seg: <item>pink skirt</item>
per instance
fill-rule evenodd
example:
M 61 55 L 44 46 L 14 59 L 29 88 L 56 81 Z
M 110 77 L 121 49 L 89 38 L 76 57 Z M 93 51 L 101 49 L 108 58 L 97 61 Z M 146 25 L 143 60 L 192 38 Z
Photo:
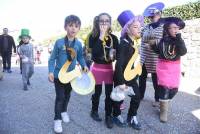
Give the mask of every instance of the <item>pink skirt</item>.
M 113 82 L 113 76 L 114 72 L 113 69 L 112 64 L 98 64 L 94 63 L 92 67 L 90 69 L 94 76 L 95 77 L 96 85 L 98 85 L 102 84 L 103 80 L 105 84 L 112 84 Z
M 158 85 L 161 85 L 171 89 L 176 88 L 178 88 L 180 83 L 181 69 L 180 60 L 176 61 L 171 61 L 159 59 L 156 67 L 156 71 L 158 79 Z

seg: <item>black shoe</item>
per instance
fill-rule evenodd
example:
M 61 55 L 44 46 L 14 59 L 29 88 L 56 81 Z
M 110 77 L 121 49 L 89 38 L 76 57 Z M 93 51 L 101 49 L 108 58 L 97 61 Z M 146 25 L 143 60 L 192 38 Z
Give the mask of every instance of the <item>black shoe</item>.
M 28 89 L 27 85 L 24 85 L 24 89 L 23 87 L 24 91 L 25 91 L 29 90 Z
M 112 127 L 113 129 L 113 120 L 111 116 L 106 116 L 106 120 L 105 120 L 107 128 L 111 129 Z
M 139 123 L 136 124 L 134 121 L 130 124 L 131 126 L 131 127 L 137 130 L 141 130 L 141 124 Z
M 6 72 L 6 69 L 3 69 L 3 72 Z
M 6 71 L 9 73 L 13 73 L 12 72 L 10 69 Z
M 94 111 L 91 111 L 90 115 L 92 118 L 94 120 L 99 122 L 103 120 L 99 117 L 99 116 L 98 112 Z
M 141 102 L 144 98 L 144 96 L 140 96 L 140 100 Z
M 128 124 L 124 123 L 123 118 L 122 119 L 121 115 L 120 115 L 116 117 L 113 117 L 113 123 L 117 125 L 119 127 L 126 127 L 127 125 Z
M 30 82 L 28 78 L 27 85 L 30 85 Z

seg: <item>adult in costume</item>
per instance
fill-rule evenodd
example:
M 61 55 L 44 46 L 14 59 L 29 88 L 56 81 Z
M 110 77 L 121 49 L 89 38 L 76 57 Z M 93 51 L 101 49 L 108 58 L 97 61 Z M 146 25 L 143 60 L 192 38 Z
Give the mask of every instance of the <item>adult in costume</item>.
M 158 2 L 150 5 L 145 9 L 143 15 L 144 17 L 148 17 L 151 21 L 151 23 L 145 26 L 143 30 L 142 31 L 142 41 L 140 50 L 142 69 L 142 74 L 139 78 L 139 86 L 141 97 L 142 100 L 144 97 L 145 92 L 146 88 L 146 81 L 148 73 L 150 73 L 152 78 L 153 85 L 155 92 L 154 96 L 155 102 L 153 102 L 153 106 L 159 106 L 159 90 L 157 82 L 156 68 L 156 64 L 158 59 L 158 56 L 148 45 L 146 45 L 151 43 L 151 39 L 155 39 L 154 38 L 158 39 L 158 40 L 162 38 L 163 30 L 163 23 L 161 23 L 161 13 L 164 7 L 164 5 L 162 2 Z

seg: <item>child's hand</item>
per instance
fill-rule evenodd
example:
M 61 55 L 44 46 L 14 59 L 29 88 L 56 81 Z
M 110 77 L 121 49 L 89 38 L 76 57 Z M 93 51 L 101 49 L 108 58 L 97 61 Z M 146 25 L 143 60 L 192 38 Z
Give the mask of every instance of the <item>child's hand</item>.
M 108 29 L 108 25 L 100 25 L 100 37 L 98 37 L 102 40 L 103 40 L 105 36 Z
M 177 33 L 176 36 L 177 39 L 181 39 L 181 33 Z
M 53 73 L 49 73 L 48 77 L 49 81 L 53 83 L 54 81 L 54 74 Z
M 126 84 L 122 84 L 124 85 L 119 85 L 119 88 L 124 91 L 128 88 L 127 87 Z
M 156 40 L 154 39 L 152 39 L 148 41 L 148 44 L 151 45 L 155 45 L 156 44 Z
M 83 69 L 83 72 L 87 73 L 89 70 L 87 66 L 86 65 Z

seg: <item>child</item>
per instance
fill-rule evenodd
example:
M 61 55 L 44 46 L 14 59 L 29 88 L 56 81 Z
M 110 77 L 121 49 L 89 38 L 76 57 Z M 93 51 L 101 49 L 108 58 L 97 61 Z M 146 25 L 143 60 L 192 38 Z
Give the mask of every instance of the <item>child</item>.
M 137 130 L 141 129 L 141 126 L 136 117 L 138 108 L 139 108 L 140 102 L 140 94 L 137 81 L 138 77 L 136 74 L 136 77 L 130 80 L 129 81 L 125 79 L 125 77 L 124 73 L 127 66 L 134 55 L 136 51 L 138 51 L 139 40 L 140 36 L 140 32 L 141 24 L 143 24 L 143 17 L 139 16 L 134 16 L 132 12 L 128 10 L 127 10 L 123 12 L 118 16 L 118 21 L 122 27 L 123 28 L 120 42 L 119 47 L 117 50 L 117 60 L 115 68 L 114 79 L 114 87 L 118 87 L 122 90 L 126 90 L 128 88 L 126 87 L 131 87 L 134 91 L 135 95 L 131 95 L 131 100 L 127 116 L 127 123 L 132 127 Z M 118 111 L 113 114 L 114 118 L 113 119 L 115 124 L 119 126 L 124 126 L 124 122 L 122 117 L 121 116 L 120 104 L 123 102 L 114 102 L 114 108 Z M 132 67 L 135 65 L 131 65 Z M 136 69 L 136 67 L 133 68 Z M 141 65 L 140 68 L 141 70 Z
M 29 30 L 27 29 L 22 29 L 21 32 L 20 39 L 22 40 L 21 44 L 22 43 L 20 47 L 19 45 L 18 52 L 18 53 L 22 61 L 22 67 L 21 71 L 22 71 L 23 88 L 25 91 L 28 90 L 27 85 L 30 85 L 30 79 L 34 72 L 34 67 L 33 62 L 34 64 L 33 55 L 33 45 L 29 42 L 31 38 L 29 34 Z
M 74 15 L 70 15 L 65 18 L 65 22 L 64 27 L 67 33 L 66 37 L 57 40 L 56 42 L 48 63 L 49 73 L 49 81 L 54 82 L 56 94 L 55 107 L 54 127 L 54 131 L 57 133 L 62 133 L 62 121 L 66 123 L 70 122 L 69 116 L 67 112 L 67 108 L 69 101 L 72 88 L 70 83 L 65 84 L 61 83 L 59 79 L 58 78 L 58 74 L 60 70 L 67 60 L 71 60 L 71 63 L 68 70 L 66 71 L 70 71 L 74 69 L 76 65 L 77 60 L 78 61 L 85 72 L 89 71 L 88 70 L 85 63 L 82 53 L 82 48 L 81 41 L 80 43 L 76 37 L 76 36 L 80 29 L 81 23 L 80 18 Z M 75 58 L 72 58 L 72 56 L 69 50 L 69 48 L 75 50 L 76 54 Z
M 179 31 L 179 30 L 184 28 L 185 27 L 185 23 L 179 18 L 173 17 L 167 17 L 169 18 L 165 18 L 165 22 L 164 26 L 163 37 L 160 42 L 156 45 L 153 42 L 152 46 L 153 50 L 159 54 L 159 59 L 157 65 L 156 70 L 158 77 L 158 83 L 160 90 L 159 99 L 160 97 L 160 121 L 163 122 L 167 122 L 167 118 L 168 106 L 169 100 L 170 100 L 175 96 L 178 91 L 178 89 L 180 82 L 181 71 L 180 67 L 181 67 L 180 57 L 186 54 L 187 50 L 184 42 Z
M 17 47 L 17 53 L 19 57 L 19 59 L 16 60 L 19 60 L 20 66 L 20 74 L 22 74 L 22 58 L 20 58 L 19 51 L 19 47 L 24 43 L 22 42 L 24 41 L 20 40 L 19 45 Z
M 92 72 L 95 78 L 96 83 L 95 88 L 95 92 L 92 96 L 92 107 L 91 114 L 90 114 L 93 120 L 98 121 L 102 121 L 101 117 L 99 117 L 98 110 L 100 97 L 102 92 L 102 83 L 104 80 L 105 86 L 105 96 L 106 94 L 105 103 L 105 119 L 107 128 L 112 128 L 113 124 L 111 115 L 113 108 L 112 103 L 113 103 L 110 97 L 111 91 L 112 93 L 113 83 L 113 68 L 112 63 L 114 60 L 114 52 L 118 44 L 118 40 L 116 36 L 111 33 L 111 16 L 107 13 L 100 13 L 94 20 L 94 24 L 92 32 L 89 38 L 89 48 L 91 49 L 93 64 L 91 68 L 91 72 Z

